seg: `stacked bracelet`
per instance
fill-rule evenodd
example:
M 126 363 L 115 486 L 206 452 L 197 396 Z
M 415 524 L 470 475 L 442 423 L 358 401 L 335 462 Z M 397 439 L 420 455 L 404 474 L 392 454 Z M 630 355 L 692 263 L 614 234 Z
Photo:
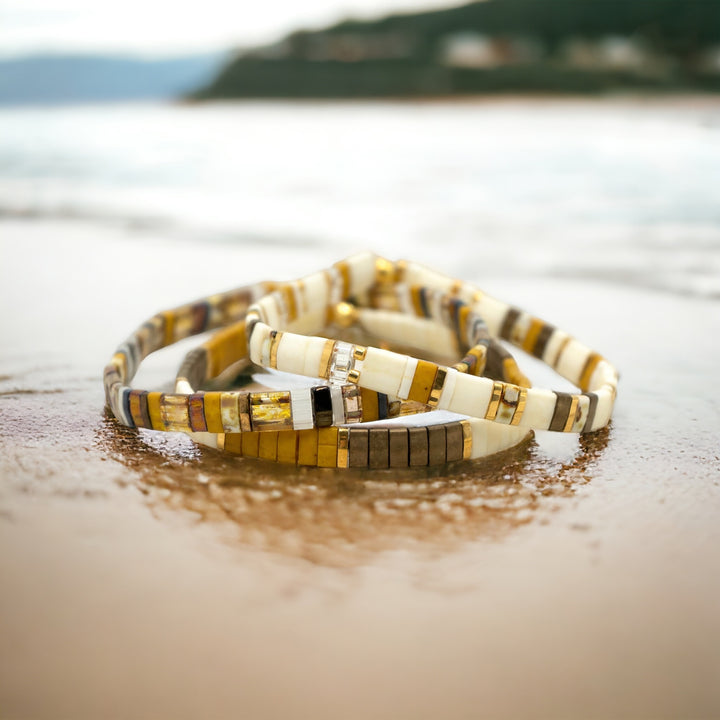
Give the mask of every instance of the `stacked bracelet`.
M 357 298 L 357 272 L 374 271 L 375 256 L 365 254 L 337 263 L 331 270 L 315 274 L 291 284 L 259 283 L 160 313 L 145 323 L 119 347 L 104 373 L 106 400 L 114 415 L 126 426 L 168 431 L 221 433 L 267 428 L 273 431 L 275 422 L 298 429 L 309 429 L 311 408 L 299 398 L 294 423 L 289 415 L 293 407 L 280 395 L 257 397 L 254 408 L 248 395 L 215 392 L 197 393 L 159 393 L 132 389 L 129 385 L 141 361 L 152 352 L 185 338 L 243 318 L 250 302 L 279 287 L 274 297 L 285 308 L 287 321 L 300 332 L 315 332 L 324 327 L 339 302 L 346 298 Z M 330 390 L 330 404 L 337 408 L 344 406 L 344 422 L 369 418 L 358 415 L 356 406 L 361 395 L 354 386 L 342 391 Z M 516 364 L 498 344 L 494 341 L 486 347 L 502 359 L 503 369 L 514 372 L 513 377 L 520 378 Z M 222 362 L 223 352 L 231 352 L 232 343 L 224 343 L 219 354 Z M 376 402 L 381 408 L 388 393 L 380 391 Z M 485 337 L 479 322 L 472 322 L 477 336 Z M 245 343 L 238 340 L 236 345 L 245 352 Z M 271 349 L 267 361 L 272 365 L 274 358 Z M 214 368 L 206 366 L 205 370 L 212 373 Z M 464 313 L 462 317 L 471 318 L 471 313 Z M 341 357 L 338 347 L 335 360 Z M 323 391 L 326 406 L 328 393 Z M 366 301 L 370 294 L 362 293 Z
M 421 426 L 387 425 L 383 427 L 330 427 L 332 412 L 317 429 L 289 429 L 292 418 L 297 416 L 298 403 L 290 393 L 264 392 L 249 394 L 251 398 L 267 398 L 271 404 L 284 395 L 286 404 L 285 428 L 278 430 L 268 425 L 257 427 L 250 417 L 246 423 L 254 430 L 227 434 L 192 433 L 192 437 L 202 444 L 244 456 L 286 463 L 324 467 L 389 468 L 432 466 L 463 459 L 485 457 L 513 447 L 530 436 L 526 430 L 495 425 L 476 419 L 453 421 Z M 244 322 L 219 332 L 201 347 L 190 352 L 181 366 L 175 389 L 192 393 L 202 373 L 206 382 L 226 369 L 227 365 L 243 360 Z M 383 337 L 396 337 L 400 342 L 431 353 L 440 336 L 452 345 L 452 333 L 444 336 L 442 327 L 424 320 L 358 308 L 353 314 L 353 320 L 367 332 Z M 315 391 L 355 390 L 362 421 L 372 421 L 429 409 L 417 403 L 408 405 L 390 400 L 385 395 L 349 386 L 305 388 L 301 391 L 318 417 Z M 462 361 L 482 373 L 478 359 L 486 348 L 481 346 L 471 350 Z M 341 404 L 334 418 L 336 424 L 348 422 Z M 300 406 L 302 413 L 307 405 L 304 401 Z M 502 372 L 509 366 L 505 362 Z
M 452 279 L 413 263 L 393 264 L 381 259 L 359 256 L 344 262 L 344 269 L 350 293 L 363 296 L 381 287 L 378 294 L 398 298 L 398 291 L 412 299 L 412 285 L 442 289 L 470 304 L 488 323 L 492 332 L 535 355 L 584 392 L 574 394 L 533 388 L 477 376 L 398 353 L 284 331 L 293 319 L 281 293 L 273 292 L 254 305 L 248 313 L 247 326 L 250 357 L 253 362 L 287 372 L 343 382 L 458 413 L 499 423 L 536 429 L 567 432 L 590 432 L 605 426 L 610 419 L 617 386 L 617 373 L 610 363 L 561 330 L 481 292 L 473 286 Z M 334 299 L 320 287 L 315 292 L 313 311 L 320 314 L 327 311 Z M 430 314 L 430 304 L 410 303 L 417 313 Z M 291 293 L 299 286 L 290 283 L 283 292 Z
M 221 411 L 224 432 L 300 430 L 384 419 L 430 410 L 429 405 L 412 401 L 400 401 L 384 393 L 360 388 L 356 385 L 335 383 L 290 391 L 225 393 L 221 398 Z M 447 318 L 452 328 L 448 333 L 436 323 L 411 319 L 395 313 L 384 313 L 341 303 L 340 313 L 336 310 L 331 319 L 344 325 L 358 324 L 366 331 L 381 337 L 392 337 L 401 344 L 412 345 L 429 352 L 440 347 L 457 347 L 467 353 L 456 366 L 474 374 L 487 374 L 499 380 L 516 380 L 526 386 L 530 383 L 520 372 L 512 356 L 488 335 L 486 325 L 460 301 L 438 294 L 438 300 L 454 310 Z M 205 405 L 205 396 L 194 390 L 215 377 L 232 363 L 246 359 L 245 324 L 241 322 L 219 332 L 208 341 L 188 354 L 181 366 L 176 383 L 176 391 L 190 396 L 189 405 Z M 216 432 L 200 419 L 192 430 Z M 270 351 L 270 366 L 275 367 L 276 359 Z
M 617 373 L 607 361 L 561 331 L 472 287 L 413 263 L 393 263 L 368 253 L 343 260 L 327 270 L 290 283 L 259 283 L 157 314 L 120 346 L 104 373 L 105 396 L 114 415 L 127 426 L 190 433 L 202 443 L 248 456 L 302 464 L 336 467 L 401 467 L 433 464 L 486 455 L 515 445 L 528 436 L 528 428 L 583 432 L 599 429 L 609 422 L 616 391 Z M 329 381 L 321 386 L 286 392 L 194 392 L 200 385 L 247 356 L 259 365 Z M 226 328 L 185 359 L 174 393 L 146 392 L 128 386 L 140 363 L 150 353 L 192 335 L 220 327 Z M 422 353 L 438 351 L 438 342 L 465 354 L 460 362 L 448 367 L 387 350 L 312 336 L 333 322 L 342 326 L 356 325 L 376 335 L 389 337 Z M 510 354 L 496 341 L 499 336 L 541 359 L 583 391 L 575 394 L 532 389 Z M 430 409 L 446 409 L 471 418 L 421 427 L 347 427 L 343 425 L 420 412 Z

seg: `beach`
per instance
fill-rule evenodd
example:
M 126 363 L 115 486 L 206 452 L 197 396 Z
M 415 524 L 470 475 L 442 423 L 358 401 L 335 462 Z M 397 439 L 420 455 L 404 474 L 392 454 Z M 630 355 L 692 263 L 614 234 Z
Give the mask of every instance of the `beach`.
M 720 413 L 715 386 L 720 350 L 720 222 L 715 175 L 720 164 L 720 106 L 711 98 L 504 101 L 452 103 L 255 103 L 194 107 L 146 105 L 0 111 L 0 455 L 0 712 L 2 718 L 337 718 L 564 718 L 713 717 L 720 714 Z M 431 264 L 559 326 L 611 359 L 622 377 L 610 428 L 581 438 L 538 433 L 534 441 L 502 457 L 429 471 L 364 473 L 287 468 L 201 449 L 184 436 L 123 429 L 105 410 L 101 374 L 116 345 L 157 310 L 257 280 L 296 278 L 364 249 Z M 148 359 L 133 385 L 166 390 L 190 340 Z M 570 387 L 545 368 L 519 356 L 534 384 L 560 389 Z

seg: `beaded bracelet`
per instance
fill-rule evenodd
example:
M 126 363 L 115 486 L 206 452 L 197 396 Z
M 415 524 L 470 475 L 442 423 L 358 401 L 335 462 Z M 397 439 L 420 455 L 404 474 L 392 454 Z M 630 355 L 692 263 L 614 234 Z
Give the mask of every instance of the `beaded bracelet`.
M 290 430 L 265 433 L 253 432 L 220 434 L 194 433 L 190 436 L 201 444 L 245 457 L 306 466 L 338 468 L 398 468 L 434 466 L 461 460 L 483 458 L 514 448 L 532 437 L 532 431 L 489 423 L 475 418 L 422 426 L 348 427 L 331 427 L 298 431 Z
M 332 384 L 286 391 L 260 392 L 225 392 L 221 398 L 221 415 L 225 432 L 299 430 L 370 421 L 427 411 L 429 406 L 411 401 L 400 402 L 384 393 L 379 393 L 350 384 Z M 453 322 L 465 304 L 446 295 L 438 299 L 456 311 L 451 320 L 452 330 L 427 321 L 413 322 L 398 313 L 382 313 L 341 303 L 332 317 L 335 322 L 348 327 L 355 323 L 379 337 L 392 337 L 401 344 L 417 346 L 424 350 L 455 344 L 465 350 L 469 342 L 476 343 L 456 366 L 480 376 L 487 368 L 487 374 L 498 379 L 515 380 L 526 386 L 530 383 L 520 372 L 512 356 L 500 345 L 491 339 L 483 321 L 470 312 L 463 312 L 465 324 Z M 176 382 L 176 392 L 187 394 L 189 406 L 204 403 L 204 395 L 194 390 L 215 377 L 233 363 L 246 359 L 245 323 L 241 322 L 215 334 L 209 341 L 188 353 L 180 368 Z M 193 430 L 214 432 L 208 428 L 205 407 L 204 418 L 198 411 Z
M 334 299 L 334 304 L 351 295 L 347 263 L 339 263 L 331 269 L 306 278 L 308 288 L 296 283 L 294 287 L 271 282 L 257 283 L 205 298 L 192 303 L 158 313 L 143 324 L 120 345 L 104 370 L 103 381 L 107 406 L 122 424 L 131 427 L 184 432 L 197 431 L 204 426 L 211 432 L 223 432 L 222 397 L 220 392 L 201 393 L 199 397 L 188 398 L 186 394 L 151 392 L 132 389 L 129 385 L 141 362 L 152 353 L 186 338 L 242 320 L 251 303 L 278 288 L 291 316 L 289 327 L 300 334 L 325 326 L 326 314 L 325 305 L 319 313 L 316 309 L 321 305 L 316 294 L 319 287 L 323 287 L 323 298 L 328 292 Z M 370 269 L 375 256 L 365 253 L 365 266 Z
M 486 457 L 516 446 L 532 436 L 527 430 L 494 424 L 475 418 L 420 426 L 386 425 L 382 427 L 326 427 L 318 429 L 231 433 L 190 433 L 192 438 L 202 444 L 246 457 L 307 466 L 350 468 L 401 468 L 439 465 L 459 460 Z M 226 368 L 216 359 L 222 356 L 227 364 L 242 361 L 238 334 L 244 330 L 242 323 L 216 334 L 200 348 L 189 353 L 181 367 L 175 388 L 195 390 L 187 377 L 198 377 L 198 371 L 210 364 L 220 373 Z M 354 320 L 367 332 L 380 336 L 402 335 L 403 344 L 414 345 L 422 338 L 426 345 L 418 349 L 431 352 L 442 329 L 434 323 L 376 311 L 358 310 Z M 367 419 L 383 419 L 376 402 L 370 406 Z
M 192 428 L 189 418 L 190 411 L 187 396 L 135 390 L 128 385 L 136 373 L 141 362 L 152 353 L 186 338 L 227 325 L 245 317 L 248 308 L 253 301 L 278 286 L 273 283 L 266 282 L 243 287 L 205 298 L 192 303 L 158 313 L 143 324 L 120 345 L 104 370 L 103 381 L 107 405 L 113 414 L 125 426 L 151 429 L 186 431 Z M 209 394 L 208 405 L 216 411 L 211 414 L 216 430 L 222 432 L 222 424 L 214 422 L 220 411 L 220 393 Z M 193 415 L 197 416 L 197 409 L 193 409 Z
M 400 298 L 404 296 L 417 314 L 432 315 L 432 303 L 423 301 L 421 286 L 443 290 L 470 304 L 487 322 L 492 332 L 539 358 L 584 392 L 577 394 L 538 389 L 476 376 L 409 356 L 380 349 L 302 335 L 277 329 L 289 326 L 292 316 L 280 293 L 273 292 L 255 304 L 247 315 L 248 345 L 252 361 L 263 366 L 341 383 L 349 382 L 365 388 L 462 414 L 510 425 L 562 432 L 588 432 L 602 428 L 609 422 L 615 397 L 618 377 L 614 367 L 599 355 L 554 326 L 483 293 L 471 285 L 453 279 L 414 263 L 395 263 L 366 255 L 350 258 L 334 268 L 343 275 L 352 294 L 364 295 L 375 291 L 378 298 L 389 297 L 401 308 Z M 314 312 L 328 312 L 327 294 L 316 292 Z M 289 284 L 283 292 L 292 294 L 297 284 Z
M 332 309 L 326 306 L 328 300 L 356 296 L 356 283 L 351 283 L 351 268 L 373 268 L 375 256 L 364 254 L 336 264 L 328 271 L 317 273 L 293 284 L 260 283 L 211 297 L 158 314 L 142 325 L 116 352 L 103 374 L 107 403 L 116 417 L 126 426 L 168 431 L 221 433 L 265 428 L 270 431 L 287 426 L 292 403 L 280 394 L 256 394 L 255 398 L 232 393 L 165 393 L 134 390 L 128 385 L 142 360 L 154 351 L 185 338 L 242 318 L 251 302 L 278 287 L 277 296 L 287 310 L 286 316 L 293 328 L 301 332 L 316 331 L 325 325 Z M 344 422 L 366 419 L 358 411 L 360 394 L 357 387 L 351 385 L 344 390 L 337 388 L 319 391 L 318 396 L 327 407 L 338 409 L 336 416 Z M 289 426 L 307 430 L 315 424 L 312 404 L 298 393 L 294 422 Z M 365 406 L 386 406 L 386 393 L 381 393 L 374 402 L 370 399 Z M 504 367 L 520 376 L 513 359 L 508 356 L 503 358 Z M 497 344 L 487 346 L 502 357 L 503 349 Z M 321 417 L 326 418 L 330 413 L 323 411 Z M 481 329 L 480 321 L 474 324 Z

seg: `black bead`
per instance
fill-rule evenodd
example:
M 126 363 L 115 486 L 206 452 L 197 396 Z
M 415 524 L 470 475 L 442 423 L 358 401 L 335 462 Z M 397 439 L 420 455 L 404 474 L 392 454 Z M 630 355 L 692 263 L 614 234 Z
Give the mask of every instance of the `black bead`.
M 330 427 L 333 423 L 332 402 L 330 388 L 326 386 L 312 387 L 312 397 L 315 422 L 316 427 Z

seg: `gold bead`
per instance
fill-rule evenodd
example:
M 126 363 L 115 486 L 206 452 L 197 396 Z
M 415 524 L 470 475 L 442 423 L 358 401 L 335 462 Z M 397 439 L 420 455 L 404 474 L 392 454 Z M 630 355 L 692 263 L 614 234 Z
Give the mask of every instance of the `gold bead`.
M 339 302 L 334 308 L 332 318 L 334 324 L 342 328 L 348 328 L 355 324 L 358 320 L 359 313 L 357 307 L 350 303 L 344 302 Z
M 349 383 L 356 384 L 358 383 L 360 378 L 360 374 L 358 370 L 353 369 L 349 371 L 347 379 Z
M 367 348 L 363 346 L 355 345 L 353 351 L 353 358 L 358 361 L 362 361 L 365 360 L 367 353 Z
M 393 262 L 384 258 L 376 258 L 376 266 L 375 279 L 377 284 L 392 284 L 395 280 L 395 266 Z

